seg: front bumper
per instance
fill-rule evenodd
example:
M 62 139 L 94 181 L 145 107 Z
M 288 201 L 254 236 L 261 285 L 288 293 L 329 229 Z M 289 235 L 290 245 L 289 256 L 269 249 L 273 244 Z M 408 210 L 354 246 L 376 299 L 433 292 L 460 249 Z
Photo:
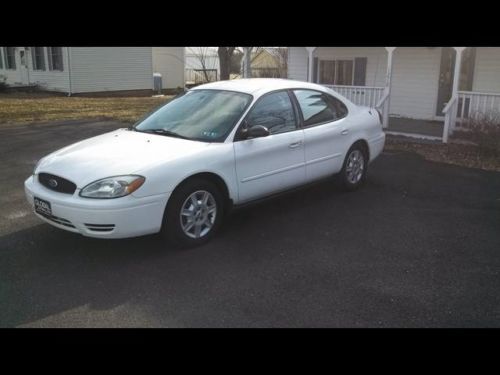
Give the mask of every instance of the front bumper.
M 35 212 L 39 218 L 56 227 L 90 237 L 101 238 L 123 238 L 140 236 L 160 232 L 164 212 L 170 193 L 138 198 L 131 195 L 114 199 L 95 199 L 83 198 L 78 195 L 79 189 L 72 195 L 52 191 L 46 188 L 32 176 L 25 181 L 25 194 L 34 211 L 34 196 L 50 202 L 52 211 L 52 217 L 43 216 Z

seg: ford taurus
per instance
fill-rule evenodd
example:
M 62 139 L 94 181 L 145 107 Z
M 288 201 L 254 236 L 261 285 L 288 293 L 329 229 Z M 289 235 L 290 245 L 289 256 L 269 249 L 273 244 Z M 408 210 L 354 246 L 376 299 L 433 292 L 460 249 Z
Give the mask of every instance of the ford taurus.
M 209 83 L 190 90 L 150 114 L 133 126 L 90 138 L 56 151 L 41 159 L 25 183 L 26 196 L 38 217 L 59 228 L 93 237 L 104 238 L 125 238 L 161 232 L 168 240 L 183 246 L 199 245 L 213 237 L 230 208 L 333 175 L 338 175 L 345 190 L 354 190 L 364 183 L 368 166 L 383 150 L 385 139 L 378 110 L 358 106 L 331 90 L 317 84 L 277 79 L 242 79 Z

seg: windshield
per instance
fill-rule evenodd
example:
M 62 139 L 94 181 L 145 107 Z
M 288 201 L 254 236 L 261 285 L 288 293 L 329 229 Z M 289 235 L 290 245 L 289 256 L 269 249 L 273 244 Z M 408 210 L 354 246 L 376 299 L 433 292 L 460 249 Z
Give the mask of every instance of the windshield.
M 193 90 L 180 97 L 173 100 L 153 113 L 135 126 L 135 130 L 158 134 L 208 142 L 222 142 L 240 118 L 252 99 L 251 95 L 237 92 L 214 90 Z

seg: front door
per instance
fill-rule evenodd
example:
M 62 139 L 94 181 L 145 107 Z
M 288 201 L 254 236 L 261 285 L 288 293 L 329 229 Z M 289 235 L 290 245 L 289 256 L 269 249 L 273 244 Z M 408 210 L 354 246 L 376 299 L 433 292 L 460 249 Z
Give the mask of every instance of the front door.
M 287 91 L 281 91 L 268 94 L 259 99 L 249 113 L 245 120 L 246 126 L 262 125 L 268 129 L 271 134 L 265 137 L 240 140 L 234 142 L 235 161 L 238 184 L 239 199 L 240 203 L 262 197 L 269 194 L 287 189 L 304 183 L 305 177 L 304 136 L 302 129 L 298 128 L 298 123 L 292 103 Z
M 23 85 L 28 85 L 29 83 L 28 68 L 26 55 L 26 51 L 25 50 L 21 50 L 19 51 L 20 61 L 20 67 L 19 72 L 20 76 L 20 80 Z
M 447 103 L 451 99 L 452 93 L 456 54 L 455 50 L 450 47 L 443 47 L 442 50 L 437 101 L 436 116 L 443 116 L 443 110 Z M 462 52 L 462 54 L 459 85 L 458 90 L 470 91 L 472 90 L 474 66 L 475 62 L 475 48 L 469 47 Z M 464 103 L 467 109 L 468 103 Z M 459 108 L 463 104 L 459 103 Z
M 449 47 L 442 47 L 441 60 L 439 78 L 438 92 L 436 112 L 436 116 L 443 116 L 443 110 L 447 103 L 450 99 L 452 94 L 453 82 L 454 69 L 455 63 L 455 52 L 453 48 Z

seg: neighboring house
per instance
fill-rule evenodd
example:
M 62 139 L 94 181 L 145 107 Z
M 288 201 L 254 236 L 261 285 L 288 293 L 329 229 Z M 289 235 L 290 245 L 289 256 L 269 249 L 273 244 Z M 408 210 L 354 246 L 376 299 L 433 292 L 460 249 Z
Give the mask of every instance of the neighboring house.
M 217 47 L 186 47 L 186 56 L 185 73 L 186 85 L 194 85 L 219 80 L 220 78 L 220 68 Z M 286 78 L 287 54 L 287 48 L 262 47 L 257 51 L 251 53 L 251 77 L 279 77 Z M 231 79 L 237 79 L 242 77 L 241 73 L 239 74 L 231 74 Z M 242 60 L 241 72 L 243 70 L 243 58 Z
M 153 65 L 153 69 L 154 73 L 160 73 L 162 76 L 162 89 L 171 89 L 184 88 L 185 47 L 152 47 Z
M 379 108 L 384 114 L 384 125 L 390 133 L 402 133 L 446 141 L 449 135 L 469 119 L 479 114 L 493 113 L 500 110 L 500 48 L 476 47 L 319 47 L 290 47 L 288 54 L 288 78 L 316 82 L 330 87 L 358 104 Z
M 183 47 L 163 47 L 159 48 L 143 47 L 1 47 L 0 52 L 0 75 L 6 76 L 6 83 L 12 86 L 28 86 L 37 85 L 46 90 L 62 92 L 70 94 L 123 92 L 127 91 L 140 92 L 148 94 L 153 91 L 153 67 L 167 78 L 162 88 L 170 88 L 183 87 Z M 166 58 L 170 54 L 176 58 Z M 176 59 L 180 55 L 181 63 Z
M 252 77 L 287 78 L 286 66 L 287 66 L 286 56 L 287 50 L 284 48 L 264 48 L 251 54 L 251 73 Z
M 220 74 L 219 58 L 218 56 L 217 47 L 185 47 L 185 79 L 186 85 L 192 85 L 219 80 Z

